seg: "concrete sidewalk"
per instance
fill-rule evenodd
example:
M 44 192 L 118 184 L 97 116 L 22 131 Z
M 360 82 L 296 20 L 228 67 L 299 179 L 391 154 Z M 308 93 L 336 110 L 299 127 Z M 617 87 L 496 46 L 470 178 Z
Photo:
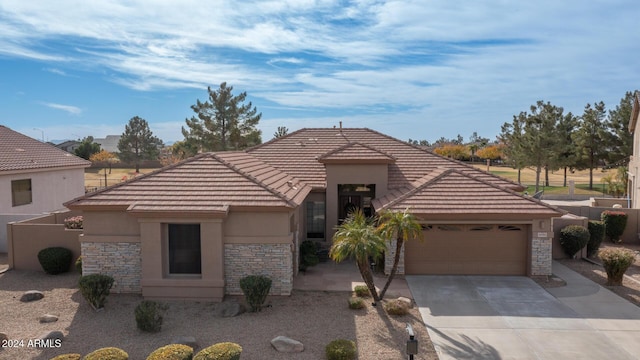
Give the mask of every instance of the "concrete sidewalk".
M 553 273 L 567 281 L 567 286 L 545 290 L 527 277 L 491 276 L 407 276 L 407 281 L 440 359 L 601 359 L 637 359 L 640 355 L 640 309 L 606 289 L 574 272 L 559 263 L 553 262 Z

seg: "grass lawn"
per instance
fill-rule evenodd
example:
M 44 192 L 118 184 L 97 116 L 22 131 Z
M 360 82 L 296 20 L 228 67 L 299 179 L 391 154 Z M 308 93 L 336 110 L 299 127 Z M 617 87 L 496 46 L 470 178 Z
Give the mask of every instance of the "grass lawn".
M 141 175 L 155 171 L 158 168 L 140 169 L 140 173 L 136 174 L 135 169 L 113 168 L 110 170 L 107 168 L 87 168 L 85 171 L 85 188 L 101 188 L 105 186 L 105 171 L 106 173 L 106 185 L 108 186 L 116 184 Z
M 575 194 L 584 195 L 603 195 L 603 184 L 600 180 L 611 171 L 617 171 L 616 169 L 610 170 L 605 170 L 595 169 L 593 172 L 593 190 L 589 189 L 589 170 L 569 172 L 567 175 L 567 181 L 572 180 L 576 183 Z M 543 187 L 544 172 L 540 174 L 540 189 L 543 189 L 545 194 L 568 194 L 568 187 L 564 187 L 564 170 L 549 173 L 550 186 Z M 535 194 L 535 169 L 531 168 L 526 168 L 522 170 L 520 175 L 521 183 L 527 187 L 526 191 L 530 194 Z M 518 182 L 518 173 L 517 169 L 506 167 L 492 166 L 488 170 L 493 174 Z M 486 171 L 488 166 L 476 164 L 474 166 L 482 170 Z

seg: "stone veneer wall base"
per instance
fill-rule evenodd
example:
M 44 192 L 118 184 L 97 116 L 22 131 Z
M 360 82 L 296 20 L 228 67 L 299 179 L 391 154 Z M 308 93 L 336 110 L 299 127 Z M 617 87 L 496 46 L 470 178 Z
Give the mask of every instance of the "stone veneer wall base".
M 224 244 L 225 280 L 225 294 L 230 295 L 241 295 L 242 291 L 239 285 L 240 279 L 246 276 L 253 275 L 261 275 L 269 277 L 272 281 L 272 285 L 270 295 L 290 295 L 293 287 L 293 256 L 290 244 Z
M 123 242 L 117 243 L 81 242 L 82 265 L 83 275 L 98 274 L 104 274 L 114 277 L 114 284 L 111 291 L 115 293 L 141 293 L 140 279 L 141 277 L 141 250 L 140 243 L 127 243 Z

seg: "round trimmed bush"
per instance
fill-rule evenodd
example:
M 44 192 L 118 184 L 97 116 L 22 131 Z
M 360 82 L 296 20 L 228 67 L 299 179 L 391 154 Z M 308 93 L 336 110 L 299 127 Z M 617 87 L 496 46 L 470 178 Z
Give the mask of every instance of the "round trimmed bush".
M 108 347 L 104 348 L 98 349 L 88 354 L 81 359 L 85 360 L 128 360 L 129 358 L 128 354 L 124 350 L 114 347 Z
M 272 280 L 266 276 L 258 275 L 252 275 L 241 278 L 239 284 L 241 289 L 250 308 L 251 313 L 261 311 L 262 306 L 266 300 L 272 284 Z
M 596 255 L 604 238 L 605 232 L 605 227 L 603 222 L 601 221 L 590 220 L 588 223 L 588 228 L 590 235 L 589 240 L 587 244 L 587 256 L 590 257 Z
M 325 348 L 327 360 L 353 360 L 357 359 L 357 348 L 355 342 L 348 340 L 342 339 L 338 339 L 329 343 Z
M 89 303 L 96 310 L 104 307 L 107 297 L 114 282 L 114 280 L 112 276 L 101 274 L 89 274 L 91 275 L 81 276 L 79 282 L 79 287 L 82 295 Z
M 62 354 L 50 359 L 51 360 L 79 360 L 83 357 L 79 354 L 75 353 L 72 353 L 68 354 Z
M 361 309 L 365 307 L 365 304 L 363 299 L 359 297 L 351 297 L 348 302 L 350 310 L 351 309 L 355 309 L 353 310 Z
M 384 302 L 383 306 L 386 312 L 391 315 L 396 315 L 400 316 L 408 314 L 411 306 L 407 302 L 397 299 L 393 299 L 395 300 L 391 300 Z
M 565 252 L 568 256 L 573 258 L 577 252 L 586 246 L 589 240 L 590 236 L 588 229 L 582 226 L 578 225 L 569 225 L 561 229 L 560 234 L 560 244 Z
M 155 301 L 145 300 L 136 306 L 135 311 L 135 318 L 138 329 L 147 332 L 160 332 L 163 320 L 163 314 L 165 307 Z
M 61 247 L 49 247 L 38 252 L 38 260 L 44 271 L 48 274 L 55 275 L 69 271 L 71 264 L 73 255 L 71 250 Z
M 354 287 L 354 292 L 356 295 L 356 296 L 364 298 L 366 297 L 370 297 L 371 295 L 369 290 L 367 286 L 365 285 L 358 285 Z
M 145 360 L 192 360 L 193 356 L 193 349 L 189 346 L 181 344 L 170 344 L 157 349 L 150 354 Z
M 215 344 L 204 349 L 197 353 L 193 359 L 194 360 L 239 360 L 242 351 L 242 347 L 236 343 L 228 342 L 221 343 Z
M 621 211 L 616 211 L 606 210 L 601 213 L 601 219 L 604 223 L 605 227 L 605 233 L 611 242 L 617 243 L 621 242 L 621 237 L 626 227 L 628 215 Z
M 626 271 L 635 261 L 636 255 L 632 250 L 621 248 L 606 248 L 598 251 L 598 256 L 602 262 L 607 274 L 607 281 L 606 285 L 613 286 L 618 286 L 622 285 L 623 277 Z

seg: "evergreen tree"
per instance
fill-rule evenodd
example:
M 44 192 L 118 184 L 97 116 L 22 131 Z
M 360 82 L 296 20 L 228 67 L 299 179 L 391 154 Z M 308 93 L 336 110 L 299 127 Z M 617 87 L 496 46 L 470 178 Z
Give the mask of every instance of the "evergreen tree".
M 120 158 L 124 161 L 128 162 L 133 161 L 135 165 L 136 172 L 139 172 L 139 165 L 142 160 L 149 160 L 158 158 L 159 153 L 159 149 L 162 145 L 162 141 L 153 135 L 146 120 L 136 116 L 130 119 L 129 124 L 125 126 L 125 130 L 120 139 L 118 145 L 118 149 L 120 153 Z
M 274 138 L 278 138 L 286 135 L 289 133 L 289 129 L 288 128 L 283 126 L 279 126 L 274 134 Z
M 589 189 L 593 190 L 593 170 L 597 168 L 601 160 L 607 159 L 606 140 L 608 137 L 605 127 L 605 119 L 606 115 L 605 104 L 602 102 L 592 104 L 586 104 L 584 112 L 579 121 L 578 129 L 574 134 L 573 139 L 575 146 L 578 150 L 576 166 L 580 169 L 589 169 Z
M 577 150 L 572 140 L 573 134 L 577 127 L 578 119 L 570 112 L 561 118 L 556 127 L 556 142 L 554 146 L 554 152 L 556 155 L 554 159 L 554 170 L 560 168 L 564 170 L 563 179 L 563 186 L 567 187 L 567 173 L 568 169 L 575 167 L 577 156 Z
M 197 115 L 186 120 L 187 129 L 182 128 L 182 132 L 188 144 L 194 144 L 202 151 L 219 151 L 243 149 L 261 143 L 261 132 L 256 127 L 262 115 L 253 107 L 251 102 L 244 104 L 247 95 L 245 91 L 236 96 L 232 94 L 233 87 L 223 82 L 218 89 L 214 90 L 208 87 L 209 100 L 204 102 L 197 100 L 197 104 L 190 106 Z
M 82 141 L 80 145 L 75 150 L 75 155 L 87 160 L 89 160 L 92 155 L 98 153 L 101 149 L 100 144 L 94 142 L 94 138 L 91 136 L 86 136 Z
M 632 153 L 633 135 L 629 130 L 629 126 L 634 98 L 634 92 L 627 92 L 621 100 L 614 110 L 609 110 L 608 119 L 604 122 L 610 132 L 606 134 L 607 138 L 608 156 L 608 160 L 612 166 L 626 166 Z

